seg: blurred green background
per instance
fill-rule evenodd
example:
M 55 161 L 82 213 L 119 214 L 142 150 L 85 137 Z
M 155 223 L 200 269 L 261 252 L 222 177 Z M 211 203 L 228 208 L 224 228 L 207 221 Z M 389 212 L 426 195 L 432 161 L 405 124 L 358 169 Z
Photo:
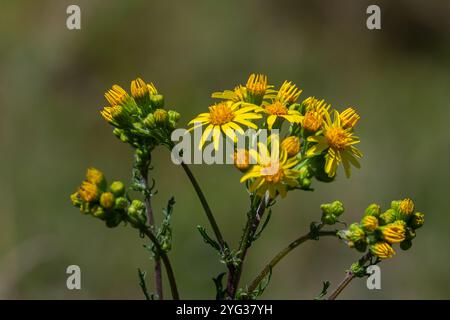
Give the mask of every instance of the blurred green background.
M 82 30 L 71 31 L 66 28 L 66 8 L 74 1 L 59 1 L 3 1 L 0 17 L 0 298 L 80 299 L 142 299 L 137 278 L 137 267 L 152 269 L 143 241 L 132 228 L 107 229 L 100 221 L 82 215 L 70 205 L 69 197 L 82 179 L 88 166 L 97 166 L 111 179 L 129 180 L 132 155 L 131 149 L 111 135 L 112 128 L 99 116 L 99 110 L 106 104 L 102 93 L 115 83 L 128 88 L 130 80 L 138 76 L 153 82 L 166 97 L 167 105 L 181 111 L 183 125 L 211 103 L 210 93 L 245 81 L 250 72 L 267 73 L 272 84 L 279 84 L 285 79 L 292 80 L 303 89 L 302 98 L 312 95 L 324 98 L 338 108 L 355 106 L 362 117 L 358 130 L 364 155 L 361 170 L 355 170 L 352 179 L 345 179 L 341 173 L 334 184 L 314 183 L 315 193 L 295 192 L 277 203 L 269 226 L 250 252 L 243 277 L 248 282 L 276 252 L 308 229 L 309 222 L 320 219 L 319 204 L 337 199 L 342 200 L 347 208 L 344 218 L 349 222 L 358 219 L 368 203 L 377 202 L 386 208 L 392 199 L 411 197 L 419 210 L 427 214 L 425 227 L 420 230 L 411 250 L 382 263 L 382 289 L 369 291 L 362 280 L 352 282 L 340 297 L 350 299 L 450 299 L 449 207 L 450 100 L 450 3 L 441 1 L 377 1 L 382 11 L 382 31 L 371 31 L 366 28 L 366 8 L 372 1 L 172 1 L 76 1 L 82 12 Z M 181 168 L 172 164 L 167 150 L 157 149 L 154 162 L 158 193 L 154 200 L 154 208 L 162 209 L 171 195 L 175 196 L 173 263 L 183 298 L 214 298 L 213 277 L 224 270 L 215 252 L 204 244 L 196 229 L 197 224 L 208 226 L 201 206 Z M 330 280 L 335 287 L 344 276 L 344 271 L 360 255 L 335 239 L 325 238 L 319 242 L 310 242 L 297 249 L 276 268 L 264 298 L 310 299 L 320 292 L 322 280 Z M 239 182 L 240 173 L 229 166 L 196 166 L 192 168 L 203 187 L 226 237 L 233 246 L 238 242 L 248 204 L 244 188 Z M 78 264 L 82 271 L 82 290 L 69 291 L 66 287 L 66 266 Z

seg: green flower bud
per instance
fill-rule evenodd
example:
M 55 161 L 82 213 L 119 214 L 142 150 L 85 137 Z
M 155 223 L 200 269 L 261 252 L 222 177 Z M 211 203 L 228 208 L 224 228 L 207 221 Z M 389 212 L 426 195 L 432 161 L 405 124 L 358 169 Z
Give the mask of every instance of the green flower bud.
M 124 133 L 122 133 L 119 138 L 122 142 L 126 143 L 129 142 L 129 137 Z
M 415 229 L 417 229 L 421 227 L 424 223 L 425 221 L 424 214 L 420 212 L 416 212 L 412 217 L 411 222 L 411 227 Z
M 391 203 L 391 209 L 396 210 L 394 211 L 398 211 L 401 201 L 402 200 L 393 200 Z
M 114 214 L 106 219 L 106 226 L 109 228 L 113 228 L 118 226 L 122 221 L 122 217 L 118 214 Z
M 359 224 L 355 223 L 354 223 L 349 226 L 347 237 L 348 239 L 349 240 L 355 243 L 360 242 L 364 240 L 366 235 L 364 231 Z
M 400 243 L 400 247 L 401 249 L 406 251 L 406 250 L 410 249 L 412 245 L 412 241 L 407 239 L 408 240 L 405 240 Z
M 300 179 L 309 178 L 311 177 L 311 175 L 310 171 L 309 166 L 302 166 L 299 170 L 299 175 Z
M 331 214 L 336 216 L 337 217 L 341 215 L 344 211 L 344 208 L 342 202 L 338 201 L 334 201 L 334 202 L 326 204 L 322 204 L 321 207 L 321 209 L 324 215 Z
M 126 198 L 122 197 L 117 197 L 115 201 L 115 209 L 118 210 L 122 210 L 127 208 L 128 204 L 128 200 Z
M 82 204 L 82 202 L 79 196 L 78 192 L 74 192 L 76 193 L 71 194 L 70 198 L 73 206 L 78 207 Z
M 367 235 L 366 236 L 366 243 L 370 245 L 377 243 L 379 240 L 379 238 L 376 233 L 371 233 Z
M 407 228 L 405 234 L 405 236 L 407 240 L 411 240 L 415 238 L 416 236 L 416 232 L 411 228 Z
M 155 108 L 162 108 L 164 105 L 164 96 L 160 94 L 154 94 L 156 95 L 151 95 L 150 99 L 151 101 L 151 105 Z
M 322 216 L 321 221 L 325 224 L 329 225 L 333 225 L 338 221 L 336 216 L 332 214 L 327 214 Z
M 121 136 L 124 132 L 124 130 L 118 128 L 114 128 L 113 133 L 116 137 L 120 139 Z
M 100 206 L 94 206 L 96 207 L 92 208 L 92 212 L 93 216 L 98 218 L 102 220 L 104 220 L 106 216 L 106 213 L 104 209 Z
M 354 246 L 357 251 L 361 252 L 365 252 L 367 249 L 367 243 L 363 241 L 358 241 L 360 242 L 356 242 Z
M 115 199 L 114 195 L 110 192 L 105 192 L 101 194 L 100 200 L 100 204 L 103 208 L 107 209 L 111 209 L 115 204 Z
M 125 185 L 120 181 L 114 181 L 110 186 L 110 191 L 112 192 L 114 196 L 119 197 L 123 196 L 125 193 Z
M 380 219 L 383 225 L 384 224 L 388 224 L 394 222 L 396 219 L 396 211 L 393 209 L 388 209 L 388 210 L 380 215 Z
M 136 219 L 142 223 L 146 223 L 145 206 L 142 201 L 136 199 L 134 200 L 133 200 L 131 204 L 128 208 L 128 215 Z
M 359 262 L 356 262 L 352 264 L 350 269 L 351 273 L 355 275 L 357 277 L 364 277 L 366 274 L 366 270 L 364 266 L 361 266 Z
M 366 216 L 370 216 L 379 217 L 380 213 L 380 207 L 379 205 L 374 203 L 370 205 L 366 208 L 365 213 Z
M 169 110 L 168 113 L 169 121 L 174 122 L 172 123 L 177 123 L 179 120 L 181 116 L 178 112 L 173 110 Z
M 307 178 L 304 178 L 299 181 L 300 185 L 301 188 L 305 189 L 309 189 L 311 185 L 312 182 L 311 179 Z
M 149 128 L 154 128 L 156 125 L 156 121 L 154 115 L 151 113 L 146 116 L 146 117 L 143 121 L 144 125 Z

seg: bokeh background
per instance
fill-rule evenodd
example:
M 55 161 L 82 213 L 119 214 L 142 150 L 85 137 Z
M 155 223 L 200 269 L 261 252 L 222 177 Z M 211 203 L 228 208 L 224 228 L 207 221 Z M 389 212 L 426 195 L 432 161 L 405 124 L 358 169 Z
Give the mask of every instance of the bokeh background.
M 345 179 L 342 173 L 334 184 L 314 183 L 315 193 L 295 192 L 277 203 L 269 226 L 250 252 L 243 279 L 249 281 L 275 253 L 308 229 L 308 222 L 319 219 L 319 204 L 341 198 L 347 209 L 344 218 L 349 222 L 358 219 L 369 202 L 378 202 L 386 209 L 392 199 L 413 197 L 417 208 L 427 214 L 426 226 L 420 230 L 411 250 L 382 263 L 382 290 L 368 291 L 364 281 L 353 281 L 341 297 L 348 299 L 450 299 L 449 207 L 450 113 L 450 3 L 442 1 L 376 1 L 382 10 L 382 31 L 371 31 L 366 28 L 366 8 L 373 1 L 206 1 L 137 1 L 76 1 L 82 11 L 82 30 L 72 32 L 66 28 L 66 7 L 75 1 L 42 1 L 3 1 L 0 17 L 0 298 L 39 299 L 142 299 L 137 278 L 137 268 L 152 269 L 143 241 L 131 228 L 108 229 L 99 221 L 83 215 L 70 205 L 69 196 L 81 181 L 88 166 L 100 167 L 109 178 L 129 181 L 132 156 L 131 148 L 112 137 L 112 128 L 101 119 L 99 111 L 105 104 L 103 93 L 114 83 L 127 87 L 132 79 L 138 76 L 153 82 L 166 97 L 167 104 L 182 112 L 181 126 L 211 103 L 210 93 L 245 81 L 250 72 L 266 73 L 275 85 L 286 79 L 294 81 L 303 89 L 303 98 L 309 95 L 325 98 L 336 107 L 356 106 L 362 117 L 359 127 L 360 146 L 365 155 L 362 170 L 355 170 L 352 179 Z M 208 225 L 194 192 L 180 167 L 173 165 L 166 150 L 157 148 L 153 163 L 158 192 L 154 199 L 155 208 L 162 209 L 171 195 L 175 196 L 173 263 L 183 298 L 214 298 L 213 277 L 224 270 L 215 252 L 204 244 L 196 229 L 197 224 Z M 311 299 L 319 293 L 324 280 L 330 280 L 335 287 L 344 276 L 344 270 L 361 255 L 334 239 L 326 238 L 318 242 L 310 242 L 297 249 L 276 268 L 264 298 Z M 239 182 L 240 173 L 231 166 L 193 166 L 228 241 L 235 246 L 244 223 L 247 201 L 244 188 Z M 66 266 L 78 264 L 82 271 L 82 290 L 69 291 L 66 287 Z

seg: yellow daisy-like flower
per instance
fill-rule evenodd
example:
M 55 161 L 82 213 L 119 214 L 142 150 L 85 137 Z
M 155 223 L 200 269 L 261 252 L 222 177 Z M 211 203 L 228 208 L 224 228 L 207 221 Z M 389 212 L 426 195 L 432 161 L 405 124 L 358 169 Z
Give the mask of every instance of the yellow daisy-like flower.
M 307 137 L 309 142 L 317 142 L 307 152 L 307 156 L 312 156 L 320 154 L 324 151 L 327 151 L 325 158 L 326 159 L 325 170 L 329 177 L 335 176 L 338 165 L 342 162 L 345 170 L 346 176 L 350 177 L 351 172 L 350 168 L 350 164 L 360 169 L 360 165 L 357 159 L 362 157 L 362 153 L 353 146 L 361 141 L 354 135 L 350 128 L 346 129 L 343 128 L 340 120 L 339 113 L 335 110 L 333 122 L 328 112 L 325 112 L 325 118 L 326 120 L 323 127 L 323 135 Z
M 370 252 L 374 255 L 381 259 L 387 259 L 392 257 L 396 254 L 395 253 L 394 249 L 387 243 L 383 242 L 379 242 L 369 247 L 370 248 Z
M 131 84 L 131 93 L 134 99 L 140 99 L 144 97 L 149 94 L 149 88 L 145 82 L 145 81 L 140 78 L 136 78 L 138 79 L 132 81 Z
M 268 128 L 271 130 L 274 124 L 278 118 L 284 119 L 291 123 L 299 123 L 303 120 L 301 114 L 297 111 L 288 109 L 286 105 L 279 101 L 275 101 L 272 103 L 265 106 L 260 110 L 268 114 L 267 120 Z
M 199 114 L 198 116 L 189 122 L 189 125 L 194 124 L 194 125 L 190 130 L 195 129 L 202 126 L 207 125 L 200 140 L 199 147 L 201 149 L 212 131 L 212 135 L 214 144 L 214 149 L 218 150 L 221 137 L 221 133 L 223 133 L 235 142 L 236 136 L 235 131 L 244 134 L 244 131 L 241 126 L 242 125 L 252 128 L 257 129 L 257 125 L 250 121 L 261 118 L 261 116 L 253 111 L 259 107 L 249 104 L 243 104 L 242 102 L 224 101 L 209 107 L 209 112 Z
M 402 221 L 397 221 L 395 222 L 387 225 L 380 228 L 383 236 L 383 239 L 389 243 L 393 244 L 394 243 L 399 243 L 405 240 L 405 223 Z
M 300 162 L 295 158 L 288 158 L 287 153 L 283 151 L 279 152 L 279 145 L 277 140 L 272 140 L 272 148 L 275 153 L 271 155 L 266 146 L 262 143 L 258 143 L 259 153 L 255 150 L 250 150 L 250 156 L 256 160 L 256 164 L 241 178 L 240 182 L 242 183 L 250 179 L 253 179 L 248 190 L 251 192 L 255 192 L 259 195 L 264 196 L 268 191 L 270 199 L 274 199 L 279 193 L 282 198 L 286 196 L 288 187 L 295 187 L 298 183 L 297 178 L 299 174 L 298 170 L 290 169 Z

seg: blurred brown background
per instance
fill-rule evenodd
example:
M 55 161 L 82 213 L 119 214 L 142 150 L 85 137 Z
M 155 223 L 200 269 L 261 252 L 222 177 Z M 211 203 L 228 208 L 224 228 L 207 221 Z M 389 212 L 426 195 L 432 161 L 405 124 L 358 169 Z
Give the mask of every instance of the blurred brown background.
M 314 183 L 315 193 L 295 192 L 276 204 L 270 227 L 250 251 L 243 280 L 250 280 L 277 251 L 306 231 L 310 221 L 319 219 L 319 204 L 341 198 L 346 207 L 345 220 L 350 222 L 360 217 L 366 205 L 375 201 L 386 208 L 392 199 L 411 197 L 419 210 L 427 214 L 426 226 L 420 230 L 411 250 L 382 263 L 382 290 L 368 291 L 364 281 L 354 281 L 341 297 L 351 299 L 450 298 L 449 168 L 450 134 L 448 126 L 450 90 L 450 3 L 442 1 L 376 1 L 382 11 L 382 31 L 371 31 L 366 28 L 366 8 L 373 1 L 172 1 L 76 1 L 82 12 L 82 30 L 72 32 L 66 28 L 66 8 L 74 1 L 4 1 L 0 14 L 0 298 L 42 299 L 115 298 L 143 299 L 137 280 L 137 267 L 151 269 L 151 262 L 137 234 L 129 228 L 108 229 L 99 221 L 82 215 L 70 205 L 69 197 L 83 177 L 86 166 L 102 168 L 109 178 L 129 181 L 132 150 L 111 135 L 112 128 L 101 119 L 99 111 L 104 104 L 103 92 L 115 83 L 128 87 L 129 81 L 138 76 L 153 82 L 166 97 L 167 104 L 182 112 L 181 126 L 211 103 L 210 93 L 242 83 L 250 72 L 266 73 L 275 85 L 286 79 L 294 81 L 304 90 L 302 97 L 312 95 L 325 98 L 336 107 L 356 106 L 362 117 L 358 131 L 364 156 L 362 170 L 356 170 L 349 181 L 341 174 L 334 184 Z M 154 208 L 162 209 L 169 197 L 175 195 L 173 263 L 183 298 L 214 298 L 214 287 L 211 279 L 224 269 L 214 251 L 203 243 L 195 227 L 208 224 L 195 194 L 180 167 L 171 164 L 168 152 L 159 148 L 154 161 L 158 192 Z M 334 239 L 324 239 L 319 242 L 310 242 L 297 249 L 277 267 L 264 298 L 310 299 L 320 292 L 322 280 L 331 280 L 333 287 L 343 278 L 345 269 L 360 255 Z M 203 166 L 193 168 L 211 203 L 226 238 L 236 245 L 244 223 L 247 199 L 237 171 L 229 166 Z M 66 267 L 71 264 L 80 265 L 82 272 L 82 291 L 66 290 Z

